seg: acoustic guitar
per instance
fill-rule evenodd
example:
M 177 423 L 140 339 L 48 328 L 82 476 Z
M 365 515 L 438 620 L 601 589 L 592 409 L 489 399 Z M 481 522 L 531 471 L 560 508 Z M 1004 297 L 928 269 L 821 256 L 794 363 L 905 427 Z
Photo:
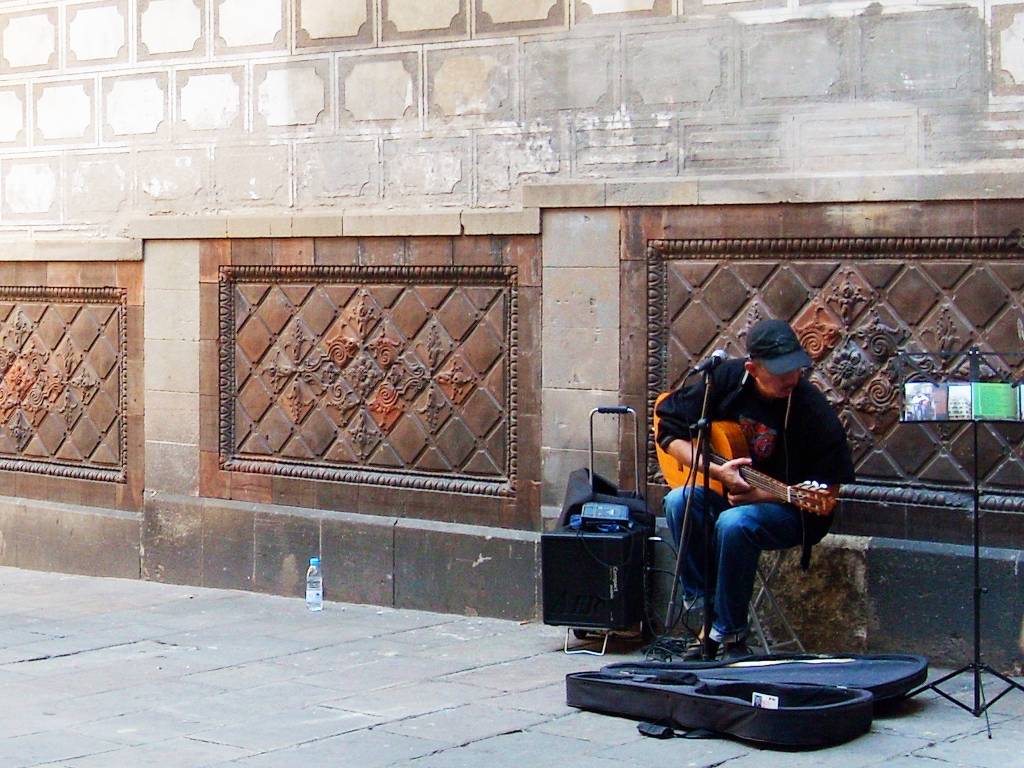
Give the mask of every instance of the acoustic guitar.
M 750 467 L 740 467 L 740 475 L 751 486 L 766 492 L 779 501 L 789 503 L 813 514 L 824 516 L 831 514 L 837 502 L 838 489 L 811 480 L 795 485 L 788 485 Z M 730 421 L 717 421 L 712 423 L 710 433 L 712 463 L 719 465 L 731 460 L 749 456 L 746 439 L 738 423 Z M 676 459 L 662 449 L 657 440 L 660 419 L 657 414 L 657 407 L 669 393 L 663 393 L 656 399 L 654 417 L 655 446 L 658 462 L 666 483 L 672 488 L 681 486 L 689 481 L 692 469 L 681 465 Z M 709 488 L 725 496 L 721 483 L 711 478 Z M 703 473 L 696 471 L 696 484 L 700 486 L 703 482 Z

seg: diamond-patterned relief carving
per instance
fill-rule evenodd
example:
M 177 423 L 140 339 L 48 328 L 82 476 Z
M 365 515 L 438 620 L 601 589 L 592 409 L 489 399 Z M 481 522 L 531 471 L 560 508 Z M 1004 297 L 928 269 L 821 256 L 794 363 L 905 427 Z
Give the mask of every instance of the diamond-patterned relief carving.
M 958 488 L 970 473 L 970 452 L 945 447 L 964 430 L 963 425 L 899 425 L 899 381 L 908 375 L 928 379 L 969 376 L 963 355 L 944 360 L 926 357 L 901 358 L 904 370 L 895 370 L 899 351 L 960 354 L 973 345 L 1009 354 L 1024 347 L 1024 301 L 1013 281 L 1024 263 L 1024 253 L 1002 238 L 865 239 L 652 241 L 648 246 L 648 393 L 651 405 L 657 393 L 679 385 L 682 376 L 714 348 L 725 348 L 734 354 L 744 354 L 747 329 L 762 318 L 781 316 L 790 321 L 816 364 L 809 376 L 836 408 L 849 436 L 860 483 L 882 487 L 896 483 L 917 493 L 921 483 Z M 1000 450 L 982 478 L 987 487 L 1017 493 L 1004 479 L 1020 475 L 1013 464 L 1024 449 L 1024 432 L 981 427 Z M 987 359 L 981 377 L 1019 380 L 1024 372 L 1024 355 Z M 729 286 L 728 296 L 711 301 L 706 292 L 714 285 Z M 735 307 L 740 283 L 749 287 L 746 301 Z M 1012 344 L 995 349 L 992 340 L 1013 340 Z M 648 476 L 657 477 L 657 464 L 651 457 Z M 807 280 L 809 274 L 828 279 Z M 902 452 L 913 450 L 913 461 Z
M 824 369 L 836 387 L 849 395 L 857 391 L 862 383 L 872 374 L 872 368 L 870 362 L 859 347 L 852 340 L 847 342 L 831 356 L 825 364 Z
M 221 462 L 225 469 L 344 481 L 504 495 L 514 490 L 515 368 L 516 285 L 514 268 L 223 267 L 220 279 L 221 359 Z
M 121 482 L 126 480 L 127 440 L 126 407 L 126 292 L 114 289 L 38 288 L 0 287 L 0 440 L 0 468 L 82 479 Z
M 923 323 L 920 334 L 924 347 L 922 351 L 931 351 L 945 353 L 953 353 L 966 348 L 970 334 L 970 330 L 966 324 L 958 318 L 950 305 L 944 304 L 929 318 Z
M 864 280 L 852 268 L 841 271 L 840 279 L 834 282 L 824 291 L 826 303 L 833 309 L 848 327 L 871 301 L 871 293 Z
M 897 275 L 893 280 L 888 289 L 889 301 L 895 305 L 901 307 L 901 316 L 911 325 L 917 325 L 921 320 L 932 308 L 940 296 L 937 289 L 916 267 L 912 266 Z
M 808 353 L 815 361 L 819 361 L 833 349 L 841 337 L 841 325 L 821 302 L 815 301 L 804 310 L 793 324 L 794 329 L 800 341 Z
M 903 328 L 896 324 L 888 324 L 882 317 L 877 308 L 872 308 L 867 323 L 861 325 L 855 333 L 854 337 L 862 348 L 876 360 L 874 361 L 881 363 L 892 359 L 909 337 L 909 333 Z

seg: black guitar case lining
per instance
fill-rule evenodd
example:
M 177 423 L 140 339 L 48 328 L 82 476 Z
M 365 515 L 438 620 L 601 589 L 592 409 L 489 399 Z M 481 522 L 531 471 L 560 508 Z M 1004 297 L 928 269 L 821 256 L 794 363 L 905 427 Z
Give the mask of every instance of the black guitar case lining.
M 649 662 L 621 663 L 605 666 L 601 673 L 628 677 L 649 676 L 662 682 L 669 682 L 676 676 L 694 674 L 703 679 L 738 680 L 837 686 L 862 689 L 871 692 L 878 703 L 901 697 L 926 681 L 929 663 L 925 657 L 905 654 L 849 655 L 826 656 L 810 654 L 770 654 L 755 656 L 741 661 Z
M 704 662 L 676 663 L 642 662 L 609 665 L 600 671 L 567 675 L 567 704 L 584 709 L 663 724 L 682 730 L 704 729 L 772 747 L 813 749 L 840 744 L 868 731 L 872 720 L 874 702 L 902 696 L 927 678 L 927 661 L 923 657 L 901 655 L 826 657 L 792 653 L 751 657 L 739 662 Z
M 762 683 L 722 680 L 701 680 L 693 674 L 671 683 L 662 683 L 647 679 L 632 679 L 622 676 L 609 677 L 600 672 L 571 674 L 567 692 L 567 704 L 584 709 L 664 724 L 680 730 L 704 729 L 767 746 L 810 749 L 830 746 L 848 741 L 868 731 L 872 720 L 872 695 L 866 691 L 825 686 Z M 777 698 L 777 709 L 753 705 L 754 693 Z

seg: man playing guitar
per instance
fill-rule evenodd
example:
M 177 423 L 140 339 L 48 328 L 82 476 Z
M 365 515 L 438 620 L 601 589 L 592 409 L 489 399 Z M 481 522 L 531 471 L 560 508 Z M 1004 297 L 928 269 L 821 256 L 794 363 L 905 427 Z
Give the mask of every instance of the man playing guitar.
M 681 580 L 685 604 L 693 605 L 705 596 L 704 524 L 709 511 L 712 519 L 715 583 L 710 647 L 728 659 L 747 655 L 748 612 L 760 551 L 802 546 L 801 568 L 809 567 L 810 548 L 826 534 L 831 524 L 835 487 L 854 480 L 852 458 L 843 427 L 823 394 L 801 375 L 813 363 L 788 324 L 780 320 L 762 320 L 749 329 L 746 359 L 730 359 L 713 369 L 708 415 L 712 422 L 736 422 L 748 455 L 719 457 L 710 467 L 710 479 L 721 485 L 705 499 L 702 481 L 693 486 L 687 535 L 682 532 L 689 484 L 671 490 L 664 500 L 664 513 L 677 546 L 683 546 Z M 699 421 L 706 388 L 703 380 L 672 392 L 656 405 L 657 445 L 663 459 L 672 458 L 685 473 L 700 457 L 694 457 L 696 435 L 690 429 Z M 793 498 L 807 480 L 829 488 L 831 503 L 818 505 Z M 701 648 L 695 643 L 686 656 L 699 659 Z

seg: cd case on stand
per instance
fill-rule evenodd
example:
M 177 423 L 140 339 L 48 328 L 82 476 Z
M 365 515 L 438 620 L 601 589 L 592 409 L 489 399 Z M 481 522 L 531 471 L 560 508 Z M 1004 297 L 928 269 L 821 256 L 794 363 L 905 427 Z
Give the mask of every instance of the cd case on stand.
M 1020 421 L 1024 412 L 1024 387 L 1002 382 L 960 382 L 938 383 L 916 381 L 903 383 L 901 421 L 969 421 L 974 420 L 997 421 Z

